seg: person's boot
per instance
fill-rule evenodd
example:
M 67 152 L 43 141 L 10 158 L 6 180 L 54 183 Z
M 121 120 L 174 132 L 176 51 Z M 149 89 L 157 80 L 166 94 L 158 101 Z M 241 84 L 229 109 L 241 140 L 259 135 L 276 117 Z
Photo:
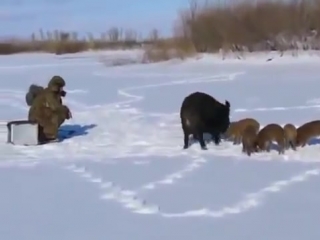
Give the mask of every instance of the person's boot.
M 46 138 L 48 142 L 52 142 L 57 141 L 58 137 L 55 135 L 47 135 Z
M 41 140 L 42 144 L 43 144 L 51 142 L 56 142 L 58 141 L 58 137 L 57 136 L 53 134 L 49 134 L 47 133 L 48 134 L 43 134 L 43 138 L 41 139 L 42 141 Z

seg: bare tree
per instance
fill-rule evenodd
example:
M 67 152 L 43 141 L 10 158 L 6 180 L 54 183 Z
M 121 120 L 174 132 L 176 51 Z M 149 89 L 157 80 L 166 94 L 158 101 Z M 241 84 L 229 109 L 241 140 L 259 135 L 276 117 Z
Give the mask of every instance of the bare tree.
M 128 42 L 136 41 L 137 39 L 137 35 L 136 31 L 132 30 L 133 29 L 129 29 L 125 31 L 124 36 L 124 40 Z
M 109 40 L 112 42 L 116 42 L 120 41 L 120 30 L 118 28 L 115 27 L 111 28 L 108 32 Z
M 149 37 L 150 41 L 155 42 L 159 40 L 159 31 L 156 29 L 152 29 L 149 35 Z

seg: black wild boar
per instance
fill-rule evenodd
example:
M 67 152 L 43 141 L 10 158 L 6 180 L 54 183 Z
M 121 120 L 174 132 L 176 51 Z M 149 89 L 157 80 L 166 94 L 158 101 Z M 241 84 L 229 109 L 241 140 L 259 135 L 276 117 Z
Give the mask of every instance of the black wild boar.
M 226 100 L 224 105 L 218 101 L 214 98 L 208 94 L 201 92 L 194 92 L 186 97 L 183 101 L 180 110 L 180 117 L 183 131 L 184 135 L 184 149 L 189 148 L 189 135 L 191 134 L 199 140 L 200 145 L 202 149 L 206 149 L 206 145 L 203 138 L 203 133 L 207 132 L 211 134 L 214 141 L 217 146 L 220 142 L 220 135 L 225 132 L 228 128 L 230 123 L 230 103 Z

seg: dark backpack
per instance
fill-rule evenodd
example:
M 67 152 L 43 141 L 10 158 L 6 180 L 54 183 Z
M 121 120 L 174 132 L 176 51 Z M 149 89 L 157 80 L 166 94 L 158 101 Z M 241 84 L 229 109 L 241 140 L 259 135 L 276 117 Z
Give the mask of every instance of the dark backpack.
M 30 86 L 25 98 L 27 105 L 30 106 L 32 105 L 34 100 L 38 95 L 38 94 L 44 90 L 44 88 L 43 87 L 38 85 L 33 84 L 31 85 Z

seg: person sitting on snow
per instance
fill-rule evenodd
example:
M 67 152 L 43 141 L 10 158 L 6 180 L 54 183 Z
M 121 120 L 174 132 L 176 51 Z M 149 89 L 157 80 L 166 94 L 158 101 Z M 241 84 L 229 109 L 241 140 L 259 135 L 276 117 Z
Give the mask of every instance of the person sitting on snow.
M 42 88 L 41 86 L 33 85 L 30 86 L 29 91 L 26 96 L 26 102 L 30 107 L 28 115 L 28 120 L 34 122 L 38 123 L 40 128 L 40 141 L 45 142 L 49 141 L 56 140 L 58 136 L 58 131 L 59 127 L 63 124 L 66 119 L 70 119 L 72 117 L 71 112 L 67 106 L 62 104 L 62 97 L 66 97 L 66 93 L 63 89 L 65 82 L 63 78 L 59 76 L 53 76 L 49 82 L 47 88 Z

